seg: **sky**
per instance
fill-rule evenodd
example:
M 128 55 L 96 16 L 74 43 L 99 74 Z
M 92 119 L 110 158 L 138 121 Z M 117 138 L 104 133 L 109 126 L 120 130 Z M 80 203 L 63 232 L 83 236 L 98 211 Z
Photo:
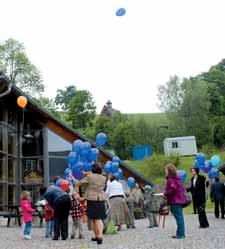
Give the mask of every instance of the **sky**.
M 212 65 L 216 64 L 225 57 L 225 34 L 224 29 L 225 17 L 224 13 L 225 1 L 219 0 L 74 0 L 0 0 L 1 5 L 0 26 L 0 42 L 13 37 L 24 44 L 29 58 L 41 71 L 46 89 L 45 95 L 51 98 L 55 97 L 56 90 L 72 84 L 76 86 L 78 90 L 89 90 L 93 96 L 99 113 L 109 98 L 112 102 L 113 107 L 124 113 L 146 113 L 159 112 L 157 94 L 159 85 L 167 82 L 170 76 L 177 75 L 181 77 L 193 76 L 209 69 Z M 126 15 L 122 17 L 117 17 L 114 12 L 121 7 L 126 8 Z

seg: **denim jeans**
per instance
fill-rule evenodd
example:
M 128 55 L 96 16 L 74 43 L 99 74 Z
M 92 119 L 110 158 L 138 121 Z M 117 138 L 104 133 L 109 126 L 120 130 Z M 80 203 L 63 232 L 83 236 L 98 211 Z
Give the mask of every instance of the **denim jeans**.
M 182 205 L 171 205 L 171 212 L 174 216 L 176 220 L 177 226 L 176 236 L 179 238 L 181 237 L 185 237 L 185 229 L 183 213 L 183 209 Z
M 53 233 L 53 228 L 54 224 L 53 220 L 48 220 L 50 221 L 46 221 L 46 230 L 45 237 L 51 237 Z
M 30 222 L 25 222 L 24 233 L 23 231 L 24 235 L 30 235 L 32 226 L 32 223 Z

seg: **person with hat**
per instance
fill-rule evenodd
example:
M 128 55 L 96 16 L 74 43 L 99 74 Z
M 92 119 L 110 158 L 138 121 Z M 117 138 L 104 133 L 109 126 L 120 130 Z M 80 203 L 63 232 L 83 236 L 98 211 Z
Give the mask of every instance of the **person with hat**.
M 144 211 L 149 221 L 149 225 L 148 228 L 153 228 L 158 226 L 156 216 L 157 211 L 158 213 L 158 207 L 156 198 L 154 198 L 154 193 L 153 193 L 151 185 L 146 185 L 144 188 L 145 191 L 144 196 Z

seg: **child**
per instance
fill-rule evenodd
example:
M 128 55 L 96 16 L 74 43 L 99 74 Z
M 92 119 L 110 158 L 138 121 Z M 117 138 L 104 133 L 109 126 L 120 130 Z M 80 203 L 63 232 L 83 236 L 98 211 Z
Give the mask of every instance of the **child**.
M 136 227 L 135 228 L 135 223 L 134 210 L 135 202 L 134 197 L 133 199 L 130 193 L 126 193 L 126 202 L 129 210 L 130 222 L 130 227 L 128 224 L 128 228 L 130 228 L 135 229 Z
M 72 214 L 73 224 L 71 236 L 71 239 L 73 239 L 75 238 L 76 230 L 80 231 L 79 232 L 79 239 L 83 239 L 84 238 L 83 234 L 82 223 L 81 218 L 83 214 L 83 209 L 79 199 L 79 194 L 76 192 L 74 192 L 71 197 L 72 197 Z
M 44 207 L 45 215 L 46 226 L 46 230 L 45 237 L 47 238 L 51 238 L 53 233 L 53 227 L 54 221 L 53 223 L 54 215 L 54 211 L 52 207 L 50 206 L 48 202 L 47 201 Z
M 26 191 L 23 191 L 21 194 L 21 200 L 20 204 L 22 211 L 24 225 L 23 234 L 23 238 L 27 240 L 29 240 L 31 239 L 31 235 L 32 221 L 32 214 L 35 210 L 31 207 L 30 193 Z
M 144 198 L 144 210 L 147 217 L 149 221 L 149 226 L 147 227 L 152 228 L 157 227 L 156 213 L 158 213 L 157 201 L 153 194 L 152 189 L 153 188 L 149 185 L 147 185 L 143 188 L 145 189 Z

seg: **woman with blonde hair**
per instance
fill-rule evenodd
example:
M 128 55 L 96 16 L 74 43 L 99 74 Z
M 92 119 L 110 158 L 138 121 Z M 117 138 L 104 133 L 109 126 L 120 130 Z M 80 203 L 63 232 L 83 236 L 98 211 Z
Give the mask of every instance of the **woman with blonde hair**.
M 164 197 L 167 201 L 168 205 L 170 206 L 171 212 L 174 216 L 177 224 L 177 228 L 176 235 L 171 238 L 181 239 L 185 238 L 185 227 L 183 213 L 183 206 L 186 202 L 183 185 L 177 173 L 176 167 L 172 164 L 168 164 L 165 166 L 165 170 L 167 181 L 167 183 L 165 188 Z

